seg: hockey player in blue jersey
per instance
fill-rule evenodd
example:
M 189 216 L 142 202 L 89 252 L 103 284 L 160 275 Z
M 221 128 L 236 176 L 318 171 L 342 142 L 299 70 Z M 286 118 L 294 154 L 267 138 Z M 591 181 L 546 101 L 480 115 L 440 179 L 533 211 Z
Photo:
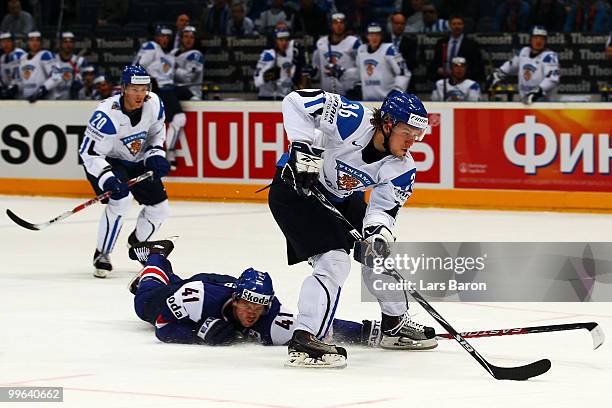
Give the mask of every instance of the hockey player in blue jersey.
M 173 242 L 168 240 L 138 243 L 129 250 L 130 258 L 143 262 L 145 268 L 130 282 L 129 289 L 134 295 L 134 309 L 139 318 L 155 326 L 156 337 L 163 342 L 192 344 L 227 345 L 238 341 L 251 340 L 267 345 L 285 345 L 292 337 L 295 327 L 296 316 L 281 303 L 275 295 L 270 274 L 249 268 L 237 278 L 227 275 L 204 273 L 197 274 L 187 279 L 182 279 L 174 273 L 168 257 L 174 247 Z M 332 332 L 335 340 L 347 343 L 356 343 L 376 347 L 380 341 L 380 322 L 372 321 L 356 322 L 334 319 Z
M 151 79 L 145 69 L 140 66 L 126 66 L 122 73 L 122 91 L 120 95 L 112 96 L 100 102 L 90 119 L 79 151 L 87 177 L 97 195 L 107 190 L 112 192 L 99 225 L 97 245 L 94 255 L 94 277 L 105 278 L 112 269 L 110 257 L 133 198 L 137 200 L 143 207 L 139 214 L 135 228 L 127 239 L 130 245 L 150 239 L 167 217 L 169 212 L 168 198 L 161 178 L 167 175 L 170 169 L 163 146 L 165 141 L 164 106 L 156 94 L 150 91 Z M 128 189 L 127 181 L 149 170 L 154 171 L 154 180 L 142 182 Z
M 269 207 L 286 240 L 289 265 L 307 261 L 313 266 L 313 273 L 304 280 L 299 297 L 297 326 L 290 344 L 288 366 L 310 365 L 311 359 L 324 360 L 331 366 L 345 366 L 346 356 L 344 350 L 323 342 L 334 316 L 342 287 L 350 271 L 350 251 L 354 243 L 345 225 L 311 195 L 311 187 L 316 186 L 356 228 L 361 229 L 368 245 L 375 243 L 381 256 L 389 251 L 389 244 L 396 241 L 392 231 L 399 210 L 412 193 L 416 172 L 415 164 L 409 152 L 410 147 L 424 137 L 428 124 L 427 111 L 417 96 L 393 90 L 384 101 L 380 109 L 372 111 L 360 103 L 348 100 L 342 96 L 315 89 L 294 91 L 284 98 L 282 105 L 284 125 L 291 147 L 280 160 L 269 194 Z M 437 346 L 433 328 L 414 323 L 407 311 L 407 302 L 383 300 L 380 293 L 375 293 L 382 310 L 382 332 L 381 347 L 405 349 L 430 349 Z M 364 266 L 361 272 L 367 285 L 373 278 L 373 269 Z M 362 199 L 365 190 L 372 191 L 368 204 Z

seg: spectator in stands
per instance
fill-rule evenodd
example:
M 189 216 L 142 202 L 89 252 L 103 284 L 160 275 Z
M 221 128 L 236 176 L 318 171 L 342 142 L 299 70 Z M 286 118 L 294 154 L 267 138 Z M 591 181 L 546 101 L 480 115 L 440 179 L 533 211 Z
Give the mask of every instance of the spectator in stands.
M 255 30 L 255 26 L 252 20 L 248 17 L 246 17 L 246 12 L 244 4 L 240 0 L 236 0 L 232 3 L 231 10 L 231 17 L 227 25 L 227 35 L 232 36 L 238 36 L 238 37 L 255 35 L 259 34 Z
M 423 20 L 423 12 L 422 10 L 425 4 L 424 0 L 411 0 L 410 5 L 412 10 L 412 14 L 407 17 L 406 23 L 407 27 L 406 31 L 411 33 L 415 33 L 422 32 L 424 27 Z
M 422 7 L 423 23 L 423 27 L 422 31 L 425 32 L 430 33 L 434 32 L 438 33 L 443 32 L 447 32 L 449 28 L 448 20 L 443 19 L 439 19 L 436 7 L 432 4 L 427 4 Z
M 183 29 L 190 24 L 190 17 L 186 14 L 181 14 L 177 16 L 175 24 L 175 34 L 172 49 L 180 47 L 181 43 L 181 37 Z
M 83 87 L 78 91 L 78 100 L 94 100 L 98 99 L 96 95 L 97 91 L 94 84 L 95 74 L 95 67 L 92 65 L 87 65 L 81 69 L 81 75 Z
M 528 2 L 524 0 L 506 0 L 498 5 L 496 12 L 495 22 L 493 27 L 496 32 L 524 32 L 528 30 L 530 10 L 530 6 Z
M 346 21 L 347 25 L 347 33 L 355 35 L 360 35 L 365 32 L 369 23 L 373 18 L 370 5 L 369 0 L 347 0 L 343 3 L 338 2 L 338 10 L 347 17 Z
M 435 80 L 448 77 L 450 73 L 450 62 L 455 56 L 460 56 L 466 58 L 467 70 L 467 77 L 479 82 L 484 81 L 484 69 L 480 47 L 474 40 L 467 38 L 464 34 L 464 21 L 462 16 L 458 15 L 454 15 L 449 18 L 450 36 L 445 38 L 441 38 L 436 44 L 434 50 L 434 57 L 430 66 L 429 72 L 435 75 L 431 78 Z
M 566 19 L 565 7 L 560 0 L 536 0 L 532 7 L 530 15 L 529 26 L 532 27 L 536 25 L 545 27 L 549 32 L 560 32 L 563 30 L 563 26 Z
M 479 101 L 481 97 L 480 87 L 478 83 L 470 79 L 466 78 L 466 59 L 462 57 L 454 57 L 452 60 L 450 74 L 449 78 L 445 78 L 438 80 L 432 93 L 432 101 Z
M 611 7 L 608 1 L 596 0 L 574 0 L 569 7 L 564 27 L 564 32 L 579 32 L 608 33 L 612 28 L 612 24 Z
M 290 28 L 292 27 L 293 14 L 292 10 L 284 5 L 284 0 L 271 0 L 271 7 L 267 10 L 263 11 L 255 22 L 258 32 L 264 34 L 270 34 L 274 29 L 277 22 L 282 21 L 286 22 Z
M 494 1 L 488 0 L 469 0 L 466 8 L 467 10 L 465 17 L 466 32 L 470 27 L 472 31 L 479 32 L 492 32 L 495 24 L 496 5 L 498 4 Z
M 98 10 L 97 26 L 102 27 L 111 24 L 116 24 L 120 25 L 125 23 L 127 21 L 129 1 L 127 0 L 103 0 Z
M 19 0 L 8 0 L 7 4 L 8 6 L 8 14 L 5 15 L 0 26 L 0 31 L 10 32 L 16 35 L 25 35 L 34 29 L 34 25 L 32 15 L 27 12 L 22 10 L 21 3 Z
M 417 66 L 418 62 L 417 56 L 418 54 L 418 45 L 417 41 L 404 33 L 406 28 L 406 18 L 402 12 L 395 12 L 390 16 L 391 28 L 391 32 L 390 37 L 385 41 L 392 42 L 396 49 L 397 49 L 404 59 L 407 67 L 412 73 Z
M 200 20 L 200 27 L 199 31 L 204 35 L 222 35 L 227 32 L 227 24 L 229 20 L 229 11 L 228 0 L 215 0 L 212 6 L 205 9 Z
M 295 14 L 293 22 L 293 30 L 297 36 L 309 35 L 315 38 L 315 39 L 325 34 L 327 25 L 327 18 L 325 14 L 314 2 L 314 0 L 301 0 L 299 9 Z

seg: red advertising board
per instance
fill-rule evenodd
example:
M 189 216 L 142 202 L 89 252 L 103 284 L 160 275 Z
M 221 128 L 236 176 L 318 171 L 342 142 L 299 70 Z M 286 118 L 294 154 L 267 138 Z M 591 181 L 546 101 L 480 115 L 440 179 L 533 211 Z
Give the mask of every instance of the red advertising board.
M 612 178 L 610 174 L 610 161 L 612 157 L 612 143 L 610 139 L 612 120 L 609 110 L 565 109 L 455 109 L 454 124 L 454 182 L 456 188 L 577 191 L 612 192 Z

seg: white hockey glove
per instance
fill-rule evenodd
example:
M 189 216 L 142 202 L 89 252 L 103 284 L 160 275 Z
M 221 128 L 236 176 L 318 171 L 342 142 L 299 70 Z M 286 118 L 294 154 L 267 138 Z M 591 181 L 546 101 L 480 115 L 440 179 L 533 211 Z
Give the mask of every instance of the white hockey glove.
M 310 189 L 319 179 L 319 172 L 324 163 L 322 157 L 323 149 L 313 147 L 303 142 L 293 142 L 290 147 L 289 158 L 282 171 L 281 176 L 284 181 L 295 189 L 298 195 L 303 196 L 307 196 L 311 194 Z

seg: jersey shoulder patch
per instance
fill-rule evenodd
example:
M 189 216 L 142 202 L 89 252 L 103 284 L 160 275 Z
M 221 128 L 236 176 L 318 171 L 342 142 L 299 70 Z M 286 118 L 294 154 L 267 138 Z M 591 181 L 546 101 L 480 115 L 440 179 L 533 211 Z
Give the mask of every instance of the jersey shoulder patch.
M 409 170 L 392 179 L 391 182 L 396 189 L 401 193 L 401 199 L 406 200 L 412 193 L 415 179 L 416 175 L 416 167 Z
M 388 44 L 388 47 L 385 54 L 387 56 L 394 56 L 396 55 L 396 51 L 394 46 L 392 44 Z
M 542 62 L 547 63 L 557 63 L 557 59 L 556 54 L 552 51 L 547 51 L 549 52 L 545 52 L 545 54 L 543 57 Z
M 362 122 L 364 114 L 364 107 L 359 102 L 351 101 L 342 96 L 340 96 L 342 102 L 337 114 L 337 128 L 341 138 L 345 140 L 355 132 Z
M 264 50 L 261 55 L 260 60 L 263 62 L 268 62 L 273 60 L 275 58 L 270 50 Z
M 201 53 L 199 52 L 192 52 L 192 53 L 188 55 L 187 59 L 188 61 L 192 61 L 200 63 L 203 63 L 203 57 Z
M 88 123 L 88 128 L 93 131 L 99 136 L 102 137 L 108 135 L 116 135 L 117 131 L 110 117 L 104 111 L 97 109 L 92 115 Z
M 474 81 L 471 85 L 470 88 L 470 89 L 475 90 L 480 90 L 480 87 L 478 83 Z
M 155 50 L 155 44 L 151 41 L 147 41 L 149 42 L 145 42 L 141 47 L 141 50 Z
M 53 54 L 49 51 L 47 50 L 43 50 L 41 56 L 41 61 L 48 61 L 54 59 L 54 58 Z

